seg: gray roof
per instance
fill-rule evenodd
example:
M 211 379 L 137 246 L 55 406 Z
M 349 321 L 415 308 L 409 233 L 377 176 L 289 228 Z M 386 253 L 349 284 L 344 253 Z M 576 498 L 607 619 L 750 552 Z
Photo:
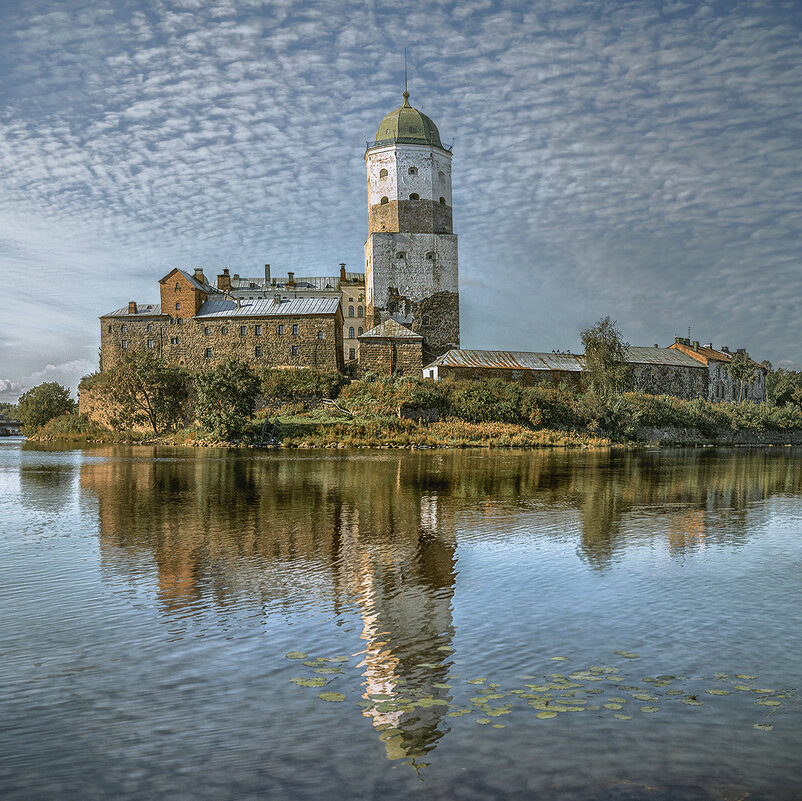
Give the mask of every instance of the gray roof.
M 579 372 L 583 369 L 584 360 L 582 356 L 571 354 L 474 350 L 451 350 L 427 366 L 480 367 L 486 368 L 546 371 L 558 371 Z
M 303 297 L 284 300 L 277 304 L 274 299 L 242 300 L 239 306 L 232 300 L 221 300 L 217 299 L 204 302 L 195 316 L 199 318 L 285 316 L 324 315 L 335 315 L 339 307 L 339 299 L 335 297 Z
M 650 364 L 668 366 L 675 366 L 705 368 L 704 364 L 678 349 L 668 348 L 640 347 L 630 347 L 626 349 L 628 354 L 628 362 L 634 364 Z
M 217 294 L 221 291 L 214 286 L 208 283 L 202 283 L 196 280 L 193 275 L 182 269 L 178 268 L 175 268 L 160 280 L 160 283 L 164 282 L 174 271 L 182 274 L 190 283 L 193 287 L 207 294 Z
M 137 303 L 137 310 L 136 314 L 130 314 L 128 310 L 128 305 L 109 313 L 102 315 L 102 317 L 143 317 L 158 316 L 162 314 L 161 308 L 161 304 L 141 304 Z
M 414 332 L 391 318 L 389 318 L 379 325 L 359 336 L 360 340 L 366 338 L 403 339 L 418 340 L 422 340 L 423 336 Z
M 231 288 L 238 291 L 251 289 L 255 291 L 269 291 L 277 289 L 293 289 L 287 285 L 288 278 L 273 278 L 269 280 L 263 277 L 248 277 L 240 276 L 236 278 L 231 278 Z M 336 290 L 340 282 L 340 276 L 294 276 L 294 289 Z M 346 272 L 346 287 L 349 283 L 356 287 L 365 282 L 365 273 Z

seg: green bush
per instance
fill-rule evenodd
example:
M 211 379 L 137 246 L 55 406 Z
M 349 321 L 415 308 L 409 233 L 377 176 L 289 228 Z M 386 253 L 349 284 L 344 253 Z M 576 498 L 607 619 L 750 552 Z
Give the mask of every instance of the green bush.
M 484 379 L 477 382 L 454 383 L 448 386 L 449 415 L 473 423 L 495 422 L 520 423 L 528 422 L 522 411 L 523 390 L 519 385 L 506 382 L 499 379 Z
M 78 414 L 73 412 L 61 415 L 50 420 L 37 431 L 38 436 L 46 437 L 51 436 L 66 439 L 74 438 L 79 439 L 89 436 L 100 435 L 107 432 L 93 421 L 84 415 Z
M 534 429 L 570 430 L 581 426 L 583 421 L 578 413 L 576 397 L 570 390 L 536 386 L 523 389 L 521 404 L 521 415 Z
M 266 401 L 289 402 L 308 399 L 319 400 L 323 398 L 335 399 L 340 391 L 350 381 L 347 377 L 335 371 L 295 370 L 270 369 L 264 372 L 261 377 L 261 391 Z
M 69 395 L 69 390 L 56 382 L 46 382 L 35 387 L 21 395 L 17 404 L 19 418 L 23 425 L 23 429 L 26 434 L 32 434 L 51 420 L 64 414 L 69 414 L 75 410 L 76 405 Z
M 198 374 L 195 379 L 197 417 L 203 426 L 213 433 L 226 438 L 236 437 L 248 426 L 256 405 L 256 397 L 260 389 L 260 380 L 254 371 L 245 363 L 235 359 L 230 359 L 212 370 Z

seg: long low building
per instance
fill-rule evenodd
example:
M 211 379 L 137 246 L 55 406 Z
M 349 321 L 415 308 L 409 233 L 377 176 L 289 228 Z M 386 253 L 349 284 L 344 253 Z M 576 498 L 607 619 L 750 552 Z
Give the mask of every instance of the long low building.
M 679 340 L 669 348 L 635 346 L 627 348 L 627 360 L 631 369 L 633 387 L 648 394 L 664 394 L 684 399 L 705 398 L 714 402 L 739 399 L 740 389 L 727 372 L 726 366 L 732 355 L 727 350 L 713 351 L 711 345 L 705 348 Z M 424 378 L 478 381 L 483 378 L 497 378 L 525 385 L 576 386 L 580 383 L 585 358 L 579 354 L 479 350 L 450 350 L 423 369 Z M 753 380 L 744 383 L 743 399 L 758 402 L 765 401 L 765 368 L 754 361 Z

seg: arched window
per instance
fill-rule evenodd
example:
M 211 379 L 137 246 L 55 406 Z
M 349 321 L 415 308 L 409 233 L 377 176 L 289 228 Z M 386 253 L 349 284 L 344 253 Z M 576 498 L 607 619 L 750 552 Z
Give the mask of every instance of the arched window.
M 441 196 L 439 200 L 439 201 L 441 205 L 445 205 L 446 203 L 446 198 Z
M 418 173 L 418 168 L 414 166 L 410 166 L 408 170 L 408 174 L 411 175 L 417 175 Z
M 411 193 L 409 197 L 410 201 L 419 201 L 419 195 L 416 193 Z
M 387 169 L 382 169 L 380 170 L 379 177 L 380 179 L 388 177 L 388 173 Z
M 358 330 L 358 336 L 362 336 L 363 332 L 363 327 L 359 327 Z
M 357 317 L 361 318 L 362 316 L 363 318 L 363 308 L 362 306 L 358 306 L 357 311 Z
M 406 257 L 406 253 L 404 252 L 398 252 L 397 254 L 397 258 L 400 259 L 405 259 Z
M 427 252 L 426 257 L 427 260 L 434 260 L 435 258 L 435 253 L 433 252 Z
M 353 339 L 355 336 L 355 329 L 352 325 L 352 327 L 349 327 L 349 338 Z
M 348 309 L 348 317 L 354 317 L 354 306 L 349 306 Z
M 389 199 L 387 196 L 383 196 L 380 201 L 381 206 L 382 205 L 385 205 L 389 203 Z
M 181 303 L 180 302 L 176 302 L 175 306 L 176 310 L 180 310 L 181 307 Z
M 445 179 L 445 174 L 442 170 L 438 172 L 438 177 L 440 181 L 444 181 Z

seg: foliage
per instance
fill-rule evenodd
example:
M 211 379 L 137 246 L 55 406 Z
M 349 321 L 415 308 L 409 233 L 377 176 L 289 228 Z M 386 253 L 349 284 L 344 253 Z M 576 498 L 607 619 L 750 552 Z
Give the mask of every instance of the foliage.
M 115 368 L 102 375 L 108 397 L 117 407 L 114 421 L 115 427 L 126 429 L 136 425 L 148 424 L 155 434 L 173 428 L 180 423 L 183 417 L 183 409 L 188 393 L 186 372 L 180 368 L 166 365 L 164 361 L 143 350 L 134 350 Z M 86 386 L 89 382 L 85 380 L 81 385 Z
M 739 403 L 743 398 L 743 393 L 744 383 L 751 380 L 754 374 L 754 366 L 748 354 L 744 353 L 737 353 L 732 356 L 730 361 L 726 366 L 727 371 L 732 379 L 739 382 Z
M 574 429 L 581 426 L 583 422 L 579 413 L 576 396 L 569 389 L 536 386 L 527 388 L 523 391 L 521 403 L 521 415 L 535 429 L 541 429 L 563 430 Z
M 269 369 L 262 374 L 261 391 L 266 400 L 285 402 L 306 399 L 336 398 L 342 387 L 348 383 L 350 379 L 335 371 L 291 370 Z
M 0 405 L 0 416 L 4 416 L 8 419 L 15 420 L 17 419 L 18 410 L 17 405 L 12 403 L 2 402 Z
M 520 423 L 525 421 L 522 406 L 523 390 L 519 385 L 496 379 L 488 379 L 475 382 L 456 382 L 449 386 L 449 412 L 451 416 L 473 423 L 495 422 Z
M 392 376 L 383 375 L 369 377 L 360 381 L 356 381 L 344 387 L 340 393 L 339 403 L 353 412 L 374 416 L 383 416 L 387 417 L 396 415 L 399 406 L 409 402 L 416 388 L 420 382 L 401 376 Z
M 74 411 L 76 405 L 69 395 L 69 390 L 56 382 L 46 382 L 35 387 L 20 396 L 17 406 L 17 411 L 25 432 L 32 433 L 54 418 Z
M 232 358 L 212 370 L 198 374 L 195 380 L 195 386 L 197 395 L 196 408 L 196 415 L 203 426 L 218 435 L 230 439 L 240 434 L 245 428 L 254 412 L 261 383 L 256 373 L 245 363 Z
M 777 406 L 790 405 L 802 411 L 802 372 L 780 368 L 772 370 L 769 363 L 767 378 L 767 393 L 768 401 Z
M 37 436 L 44 439 L 53 438 L 65 440 L 85 439 L 92 436 L 101 436 L 107 432 L 86 416 L 72 412 L 53 418 L 38 430 Z
M 632 384 L 631 372 L 627 359 L 628 342 L 624 342 L 616 324 L 609 316 L 605 316 L 589 328 L 582 331 L 580 336 L 585 350 L 585 362 L 583 370 L 588 388 L 598 394 L 607 395 L 624 391 Z

